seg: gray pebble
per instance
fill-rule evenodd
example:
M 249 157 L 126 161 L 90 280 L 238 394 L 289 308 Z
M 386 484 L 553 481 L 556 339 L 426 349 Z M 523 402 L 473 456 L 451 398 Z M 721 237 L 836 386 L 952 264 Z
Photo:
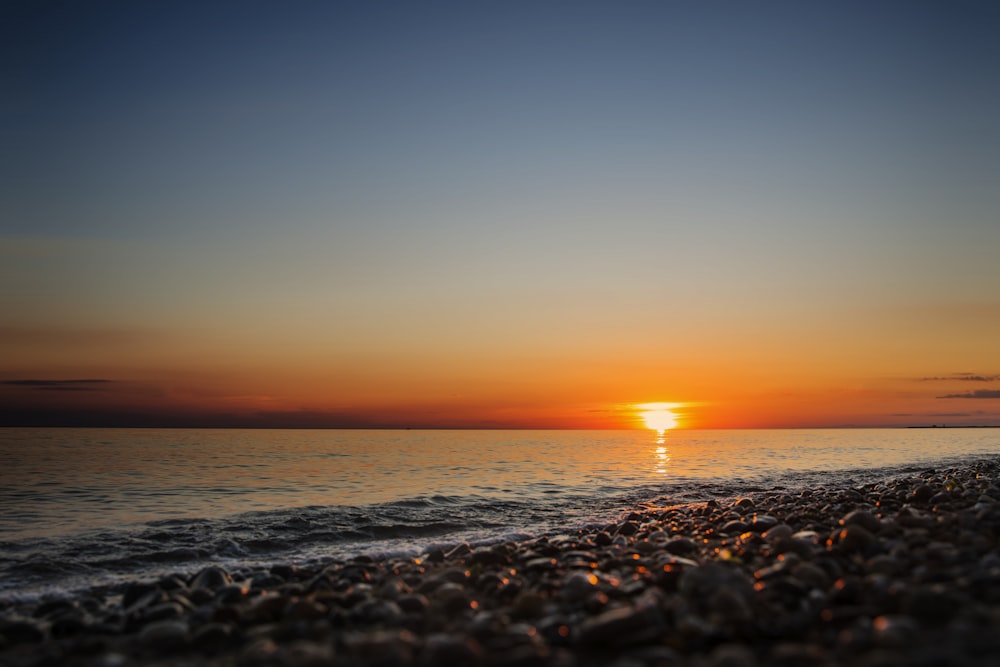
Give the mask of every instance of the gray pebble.
M 141 631 L 139 637 L 140 641 L 147 646 L 159 650 L 177 650 L 186 646 L 190 642 L 190 637 L 187 623 L 175 620 L 165 620 L 148 624 Z

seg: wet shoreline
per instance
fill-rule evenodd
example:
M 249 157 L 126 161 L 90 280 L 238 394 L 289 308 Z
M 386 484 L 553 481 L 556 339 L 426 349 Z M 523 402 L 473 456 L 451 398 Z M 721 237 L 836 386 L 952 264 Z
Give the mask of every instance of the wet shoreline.
M 275 565 L 261 569 L 208 567 L 191 576 L 171 576 L 0 610 L 0 664 L 22 666 L 56 663 L 74 665 L 439 665 L 704 665 L 708 667 L 770 665 L 974 665 L 1000 659 L 1000 458 L 852 486 L 774 491 L 669 507 L 639 506 L 615 523 L 478 547 L 462 544 L 409 558 L 357 557 L 313 566 Z

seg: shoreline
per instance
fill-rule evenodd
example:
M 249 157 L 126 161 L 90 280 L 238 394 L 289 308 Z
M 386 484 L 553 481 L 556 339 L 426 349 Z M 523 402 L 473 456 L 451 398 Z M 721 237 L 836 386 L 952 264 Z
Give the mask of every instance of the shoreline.
M 463 544 L 414 558 L 378 559 L 362 556 L 313 567 L 284 566 L 228 572 L 213 565 L 190 577 L 170 576 L 58 600 L 0 608 L 0 664 L 20 667 L 55 663 L 71 665 L 437 665 L 677 665 L 748 667 L 759 665 L 868 665 L 979 664 L 1000 659 L 1000 457 L 854 487 L 758 492 L 744 497 L 664 507 L 640 506 L 616 523 L 476 548 Z

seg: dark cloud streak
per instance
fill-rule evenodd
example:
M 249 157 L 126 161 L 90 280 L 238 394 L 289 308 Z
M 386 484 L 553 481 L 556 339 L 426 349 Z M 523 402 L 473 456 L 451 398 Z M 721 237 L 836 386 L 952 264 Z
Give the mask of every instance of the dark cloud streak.
M 948 376 L 940 376 L 919 378 L 922 381 L 954 381 L 977 382 L 994 382 L 1000 380 L 1000 375 L 987 375 L 971 373 L 956 373 Z
M 944 395 L 936 398 L 953 399 L 1000 399 L 1000 390 L 978 390 L 970 392 Z
M 102 391 L 115 381 L 107 379 L 80 379 L 58 380 L 24 379 L 0 381 L 0 384 L 25 388 L 38 391 L 64 391 L 69 392 L 92 391 Z

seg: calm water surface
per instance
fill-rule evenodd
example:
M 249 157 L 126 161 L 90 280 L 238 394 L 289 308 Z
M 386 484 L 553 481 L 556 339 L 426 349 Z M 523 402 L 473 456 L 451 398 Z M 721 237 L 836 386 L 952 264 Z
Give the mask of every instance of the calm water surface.
M 0 429 L 0 590 L 28 590 L 40 581 L 93 580 L 130 572 L 185 567 L 221 560 L 247 562 L 424 548 L 430 542 L 492 539 L 614 519 L 627 505 L 648 500 L 683 502 L 762 489 L 864 480 L 865 476 L 1000 454 L 1000 429 L 791 430 L 767 431 L 673 431 L 660 438 L 652 431 L 403 431 Z

